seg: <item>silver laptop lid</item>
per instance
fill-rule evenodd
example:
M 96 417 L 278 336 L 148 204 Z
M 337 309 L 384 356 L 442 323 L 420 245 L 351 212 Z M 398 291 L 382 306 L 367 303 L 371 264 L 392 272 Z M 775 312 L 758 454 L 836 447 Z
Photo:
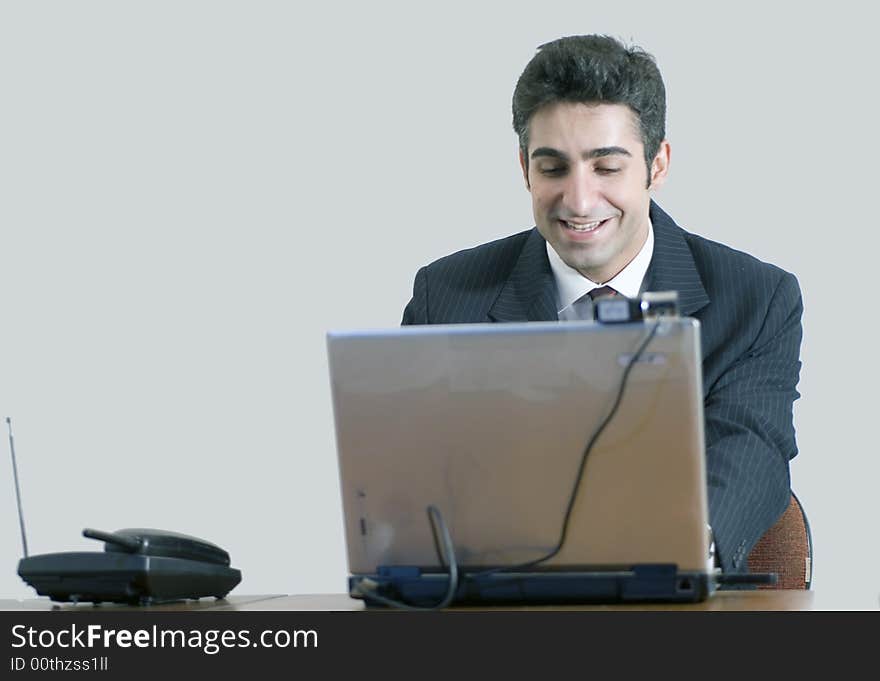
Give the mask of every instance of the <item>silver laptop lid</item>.
M 643 324 L 548 323 L 401 327 L 382 331 L 330 332 L 327 337 L 349 569 L 352 574 L 368 574 L 383 565 L 440 566 L 426 508 L 430 503 L 438 507 L 449 527 L 460 564 L 467 566 L 513 565 L 538 558 L 555 547 L 585 444 L 613 405 L 626 364 L 651 329 Z M 563 550 L 543 568 L 608 567 L 648 563 L 674 563 L 682 570 L 706 571 L 708 548 L 699 322 L 691 319 L 665 319 L 629 377 L 620 407 L 589 455 Z

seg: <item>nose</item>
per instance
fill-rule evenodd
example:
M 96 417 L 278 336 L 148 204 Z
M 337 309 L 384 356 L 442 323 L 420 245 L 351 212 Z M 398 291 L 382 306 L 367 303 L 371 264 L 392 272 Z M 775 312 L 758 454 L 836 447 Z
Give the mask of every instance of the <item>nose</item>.
M 562 189 L 562 207 L 573 217 L 587 217 L 592 215 L 600 200 L 600 194 L 597 181 L 589 169 L 581 166 L 574 166 L 566 177 Z

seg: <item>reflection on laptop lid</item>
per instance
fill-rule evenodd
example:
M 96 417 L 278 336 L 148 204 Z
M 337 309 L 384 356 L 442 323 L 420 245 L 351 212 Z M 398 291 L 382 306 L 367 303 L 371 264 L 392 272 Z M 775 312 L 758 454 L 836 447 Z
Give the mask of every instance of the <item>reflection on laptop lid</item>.
M 416 605 L 437 604 L 449 585 L 448 558 L 425 509 L 434 505 L 448 528 L 461 575 L 455 602 L 503 603 L 644 600 L 702 600 L 714 589 L 707 559 L 709 547 L 705 473 L 699 322 L 671 317 L 658 322 L 609 325 L 578 323 L 479 324 L 396 328 L 391 330 L 329 333 L 327 339 L 351 592 L 362 597 L 374 593 Z M 646 340 L 647 344 L 630 370 L 618 409 L 590 450 L 571 512 L 564 545 L 553 557 L 525 570 L 515 568 L 554 551 L 588 441 L 613 409 L 627 365 Z M 365 577 L 374 591 L 357 588 Z

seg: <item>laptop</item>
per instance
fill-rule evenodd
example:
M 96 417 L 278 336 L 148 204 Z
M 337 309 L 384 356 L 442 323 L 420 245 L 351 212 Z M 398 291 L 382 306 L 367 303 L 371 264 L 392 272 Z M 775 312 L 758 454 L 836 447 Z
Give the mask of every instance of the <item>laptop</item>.
M 458 575 L 451 601 L 457 604 L 566 603 L 705 600 L 714 590 L 706 495 L 699 321 L 673 316 L 643 323 L 601 324 L 595 322 L 444 325 L 327 333 L 327 343 L 349 572 L 349 593 L 372 605 L 384 602 L 427 608 L 442 601 L 450 586 L 450 558 L 427 508 L 435 507 L 452 544 Z M 611 411 L 629 363 L 631 367 L 618 408 L 590 450 L 576 492 L 574 483 L 588 442 Z M 558 547 L 564 518 L 574 493 L 565 541 Z M 656 323 L 654 334 L 634 363 L 633 359 Z

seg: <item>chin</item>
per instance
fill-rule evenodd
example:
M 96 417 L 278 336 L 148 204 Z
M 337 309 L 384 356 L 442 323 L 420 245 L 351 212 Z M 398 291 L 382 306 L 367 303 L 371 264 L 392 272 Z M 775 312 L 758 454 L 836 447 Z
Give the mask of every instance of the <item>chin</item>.
M 584 257 L 584 254 L 576 249 L 564 248 L 561 255 L 562 260 L 569 266 L 580 271 L 594 271 L 603 269 L 608 264 L 608 260 L 600 257 L 596 257 L 596 254 L 590 254 L 590 257 Z

